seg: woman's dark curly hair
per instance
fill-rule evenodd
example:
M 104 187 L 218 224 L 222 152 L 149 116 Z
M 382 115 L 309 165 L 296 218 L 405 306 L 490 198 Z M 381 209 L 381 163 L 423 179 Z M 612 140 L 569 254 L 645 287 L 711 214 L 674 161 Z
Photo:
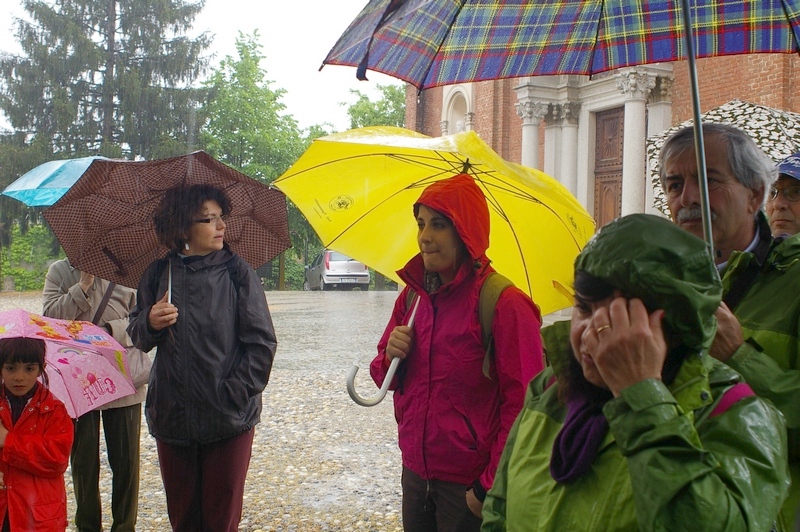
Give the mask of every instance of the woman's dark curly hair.
M 214 201 L 218 203 L 224 216 L 231 211 L 231 203 L 224 191 L 212 185 L 201 184 L 195 185 L 174 187 L 167 190 L 154 214 L 155 231 L 160 243 L 172 251 L 180 251 L 183 247 L 186 236 L 189 232 L 194 218 L 202 213 L 200 211 L 206 201 Z
M 20 363 L 27 364 L 35 363 L 39 365 L 41 378 L 45 387 L 49 387 L 49 381 L 47 373 L 45 372 L 46 362 L 45 354 L 46 352 L 46 345 L 44 340 L 33 338 L 14 337 L 0 339 L 0 365 Z

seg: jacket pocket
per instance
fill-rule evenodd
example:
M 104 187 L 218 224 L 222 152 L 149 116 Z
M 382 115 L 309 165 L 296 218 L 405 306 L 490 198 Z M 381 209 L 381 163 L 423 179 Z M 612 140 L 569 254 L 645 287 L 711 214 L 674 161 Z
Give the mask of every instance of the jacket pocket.
M 67 512 L 66 505 L 66 501 L 54 501 L 52 502 L 45 502 L 32 505 L 31 511 L 35 525 L 34 530 L 55 529 L 57 524 L 67 526 L 66 518 Z
M 233 379 L 228 379 L 223 381 L 222 385 L 223 389 L 229 400 L 229 402 L 235 411 L 242 415 L 247 405 L 249 398 L 245 386 Z

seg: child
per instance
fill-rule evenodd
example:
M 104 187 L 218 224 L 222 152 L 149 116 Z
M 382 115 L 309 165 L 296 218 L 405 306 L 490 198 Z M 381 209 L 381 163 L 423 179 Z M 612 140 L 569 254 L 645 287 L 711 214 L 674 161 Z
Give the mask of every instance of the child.
M 39 339 L 25 338 L 0 338 L 0 366 L 2 370 L 2 389 L 0 397 L 0 515 L 3 521 L 2 531 L 65 531 L 67 524 L 66 492 L 64 477 L 73 440 L 73 425 L 63 404 L 47 389 L 48 381 L 45 369 L 45 342 Z M 41 376 L 43 383 L 36 380 Z

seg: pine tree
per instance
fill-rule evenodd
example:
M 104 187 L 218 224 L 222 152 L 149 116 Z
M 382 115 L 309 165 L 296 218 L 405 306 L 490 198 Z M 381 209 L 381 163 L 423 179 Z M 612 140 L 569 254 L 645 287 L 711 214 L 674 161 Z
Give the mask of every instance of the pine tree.
M 0 108 L 7 116 L 15 133 L 24 135 L 29 139 L 47 139 L 51 146 L 52 158 L 79 156 L 98 153 L 111 156 L 155 158 L 183 153 L 189 150 L 193 141 L 193 120 L 196 104 L 202 97 L 191 85 L 205 70 L 208 60 L 202 56 L 210 43 L 210 36 L 203 34 L 193 39 L 185 36 L 204 3 L 179 0 L 63 0 L 56 2 L 24 0 L 22 5 L 32 21 L 18 19 L 16 35 L 23 51 L 19 56 L 6 55 L 0 58 Z

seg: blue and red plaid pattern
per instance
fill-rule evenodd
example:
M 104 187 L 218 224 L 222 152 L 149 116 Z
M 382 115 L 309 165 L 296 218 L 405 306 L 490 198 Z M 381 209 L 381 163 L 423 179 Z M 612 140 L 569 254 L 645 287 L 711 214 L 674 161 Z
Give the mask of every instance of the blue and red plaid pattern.
M 538 75 L 571 74 L 589 75 L 626 66 L 686 59 L 681 0 L 371 0 L 341 37 L 322 64 L 359 66 L 358 75 L 363 78 L 367 69 L 391 75 L 421 88 L 464 82 Z M 692 15 L 697 57 L 758 53 L 797 53 L 800 41 L 800 0 L 693 0 Z

